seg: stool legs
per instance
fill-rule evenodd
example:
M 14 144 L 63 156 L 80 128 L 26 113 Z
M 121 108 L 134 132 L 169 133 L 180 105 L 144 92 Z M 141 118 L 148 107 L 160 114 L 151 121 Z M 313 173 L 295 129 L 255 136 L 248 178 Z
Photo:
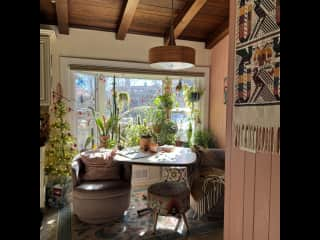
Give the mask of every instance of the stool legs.
M 153 213 L 153 223 L 154 221 L 153 230 L 154 235 L 156 232 L 156 228 L 158 217 L 158 213 L 159 212 L 155 211 Z
M 178 216 L 178 221 L 175 228 L 175 231 L 177 231 L 181 221 L 181 215 Z
M 189 232 L 189 227 L 185 213 L 182 214 L 185 224 L 186 224 L 187 232 Z

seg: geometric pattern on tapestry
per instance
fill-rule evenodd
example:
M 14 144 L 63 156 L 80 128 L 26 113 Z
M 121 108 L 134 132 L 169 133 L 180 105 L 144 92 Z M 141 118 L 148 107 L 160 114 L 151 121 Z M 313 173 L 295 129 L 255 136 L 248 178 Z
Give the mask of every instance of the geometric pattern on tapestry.
M 278 104 L 280 103 L 280 36 L 272 36 L 272 37 L 255 42 L 250 45 L 240 48 L 236 50 L 236 57 L 235 88 L 235 105 Z
M 233 103 L 234 107 L 233 128 L 233 146 L 249 152 L 271 152 L 280 153 L 280 113 L 279 109 L 280 101 L 280 0 L 237 0 L 236 5 L 235 50 L 234 88 Z
M 255 39 L 259 39 L 265 35 L 269 34 L 276 31 L 280 30 L 280 0 L 237 0 L 237 6 L 238 12 L 236 34 L 236 44 L 239 45 L 244 44 Z

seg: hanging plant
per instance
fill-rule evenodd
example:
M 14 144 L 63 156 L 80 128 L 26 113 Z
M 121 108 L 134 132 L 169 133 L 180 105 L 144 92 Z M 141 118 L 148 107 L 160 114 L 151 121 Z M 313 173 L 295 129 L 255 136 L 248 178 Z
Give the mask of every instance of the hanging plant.
M 118 100 L 120 107 L 120 109 L 124 109 L 122 108 L 126 105 L 128 108 L 129 110 L 130 102 L 130 96 L 128 92 L 119 92 L 118 95 Z
M 185 101 L 187 105 L 191 108 L 192 108 L 192 103 L 198 102 L 201 98 L 202 94 L 203 96 L 204 91 L 203 89 L 195 87 L 194 86 L 190 87 L 186 85 L 184 85 L 183 88 L 183 92 Z
M 174 106 L 174 104 L 176 104 L 174 97 L 170 94 L 162 94 L 164 95 L 157 96 L 154 100 L 154 104 L 158 107 L 160 108 L 167 109 L 171 110 Z
M 130 101 L 129 93 L 127 92 L 120 92 L 119 91 L 118 96 L 119 101 L 121 101 L 129 103 Z
M 182 89 L 182 84 L 181 79 L 180 79 L 176 87 L 176 92 L 179 93 Z

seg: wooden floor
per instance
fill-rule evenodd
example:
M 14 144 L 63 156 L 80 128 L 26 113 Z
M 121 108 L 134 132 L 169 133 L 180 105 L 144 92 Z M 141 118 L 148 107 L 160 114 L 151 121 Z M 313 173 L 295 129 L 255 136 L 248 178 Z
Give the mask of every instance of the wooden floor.
M 57 240 L 57 210 L 53 209 L 51 209 L 46 211 L 44 216 L 43 225 L 40 231 L 40 240 Z M 201 235 L 186 237 L 185 240 L 223 240 L 223 228 L 217 228 L 215 231 L 209 234 L 205 234 Z
M 58 210 L 52 208 L 50 209 L 45 209 L 44 212 L 43 225 L 40 229 L 40 240 L 57 240 L 57 222 Z
M 199 235 L 185 238 L 187 239 L 185 240 L 223 240 L 223 228 L 217 228 L 215 231 L 209 234 Z

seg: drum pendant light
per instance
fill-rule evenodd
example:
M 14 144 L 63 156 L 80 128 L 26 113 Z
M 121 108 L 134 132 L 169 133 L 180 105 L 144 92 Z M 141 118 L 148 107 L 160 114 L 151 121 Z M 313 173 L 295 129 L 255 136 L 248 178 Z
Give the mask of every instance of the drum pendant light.
M 194 67 L 195 63 L 195 51 L 193 48 L 184 46 L 176 46 L 173 27 L 173 0 L 172 0 L 172 4 L 171 23 L 169 35 L 169 45 L 154 47 L 149 50 L 149 63 L 152 68 L 170 70 L 174 70 L 185 69 L 189 68 Z

